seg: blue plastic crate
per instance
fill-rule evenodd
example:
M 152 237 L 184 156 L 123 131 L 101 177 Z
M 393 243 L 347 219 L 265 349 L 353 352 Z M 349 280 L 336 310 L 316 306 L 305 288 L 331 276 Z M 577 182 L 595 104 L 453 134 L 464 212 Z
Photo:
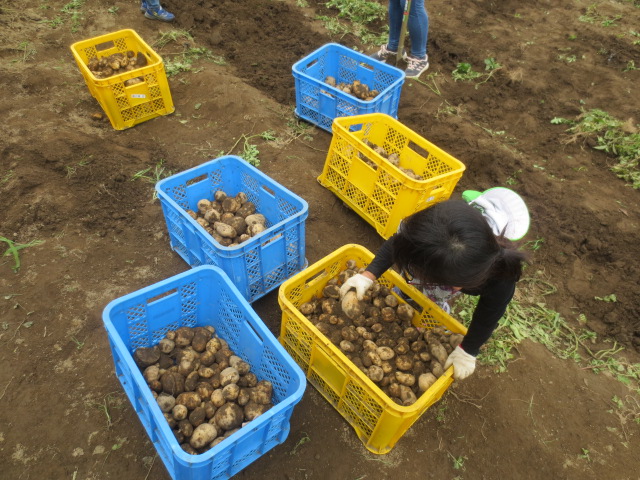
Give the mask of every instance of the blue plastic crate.
M 308 203 L 237 156 L 224 156 L 164 179 L 157 183 L 156 187 L 167 225 L 171 246 L 190 266 L 211 265 L 221 267 L 247 300 L 252 302 L 269 292 L 306 266 L 305 253 L 305 221 L 308 215 Z M 255 205 L 257 213 L 263 214 L 267 220 L 267 229 L 260 234 L 234 247 L 223 247 L 200 225 L 186 213 L 187 209 L 197 211 L 197 202 L 204 198 L 212 200 L 216 190 L 223 190 L 231 196 L 243 191 Z
M 231 477 L 287 438 L 290 428 L 290 418 L 294 407 L 301 399 L 306 386 L 305 375 L 284 349 L 222 270 L 212 266 L 200 266 L 112 301 L 104 309 L 103 320 L 108 336 L 118 378 L 171 477 L 175 480 L 200 480 L 223 479 Z M 132 356 L 137 348 L 154 346 L 169 331 L 184 326 L 208 326 L 215 326 L 217 335 L 226 340 L 233 351 L 251 365 L 251 371 L 261 380 L 270 380 L 273 385 L 273 407 L 212 449 L 199 455 L 190 455 L 181 449 Z
M 334 118 L 371 113 L 384 113 L 396 118 L 402 88 L 405 78 L 405 72 L 397 68 L 338 44 L 329 43 L 294 64 L 292 68 L 295 81 L 296 99 L 296 115 L 330 132 Z M 349 84 L 356 80 L 381 93 L 370 101 L 361 100 L 325 83 L 326 76 L 333 76 L 338 84 L 342 82 Z

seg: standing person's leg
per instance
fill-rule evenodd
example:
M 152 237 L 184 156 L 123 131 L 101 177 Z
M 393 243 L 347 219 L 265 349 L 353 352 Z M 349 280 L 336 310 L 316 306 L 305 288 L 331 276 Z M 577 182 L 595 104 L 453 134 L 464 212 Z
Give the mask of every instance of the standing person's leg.
M 429 66 L 427 52 L 428 26 L 429 22 L 424 0 L 412 0 L 411 9 L 408 21 L 408 28 L 411 44 L 411 55 L 407 57 L 407 67 L 405 71 L 407 77 L 412 78 L 418 78 Z
M 396 55 L 398 46 L 402 21 L 404 5 L 404 0 L 389 0 L 388 9 L 389 33 L 388 43 L 381 46 L 378 52 L 374 53 L 371 57 L 377 60 L 384 61 L 388 58 Z
M 411 42 L 411 56 L 420 59 L 424 59 L 427 54 L 427 48 L 428 30 L 429 22 L 424 0 L 412 0 L 411 10 L 408 21 L 408 29 Z
M 395 52 L 398 51 L 399 40 L 404 12 L 404 5 L 406 0 L 389 0 L 388 12 L 389 22 L 389 39 L 387 45 L 388 50 Z
M 168 22 L 173 21 L 175 17 L 173 14 L 162 8 L 160 4 L 160 0 L 142 0 L 141 9 L 146 2 L 146 9 L 144 12 L 145 17 L 151 19 L 159 20 Z

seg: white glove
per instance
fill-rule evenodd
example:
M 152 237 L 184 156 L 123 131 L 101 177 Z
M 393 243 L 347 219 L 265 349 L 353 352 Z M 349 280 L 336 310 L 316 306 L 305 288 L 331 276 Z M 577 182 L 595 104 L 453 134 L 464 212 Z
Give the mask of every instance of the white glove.
M 340 297 L 342 298 L 347 292 L 353 288 L 356 290 L 356 295 L 358 300 L 363 300 L 364 293 L 373 285 L 373 280 L 361 274 L 356 274 L 343 283 L 343 284 L 340 288 Z
M 473 356 L 464 351 L 460 346 L 457 346 L 447 358 L 444 368 L 445 370 L 449 368 L 449 366 L 453 365 L 454 369 L 453 377 L 457 380 L 461 380 L 469 376 L 474 372 L 476 364 L 476 357 Z

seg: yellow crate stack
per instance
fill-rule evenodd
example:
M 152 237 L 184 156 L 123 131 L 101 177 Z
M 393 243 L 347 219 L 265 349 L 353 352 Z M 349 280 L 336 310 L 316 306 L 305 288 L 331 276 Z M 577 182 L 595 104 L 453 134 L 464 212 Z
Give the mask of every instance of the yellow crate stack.
M 134 30 L 125 29 L 119 31 L 77 42 L 70 47 L 79 68 L 91 93 L 96 99 L 108 117 L 114 129 L 122 130 L 159 116 L 169 114 L 175 111 L 162 59 Z M 92 58 L 106 57 L 115 53 L 123 53 L 130 51 L 143 53 L 147 60 L 146 65 L 124 73 L 120 73 L 106 78 L 97 78 L 87 66 Z M 127 86 L 126 81 L 139 77 L 142 82 Z
M 388 115 L 380 113 L 336 118 L 332 124 L 333 136 L 322 174 L 318 178 L 319 183 L 329 189 L 375 228 L 385 240 L 395 233 L 401 220 L 412 213 L 449 198 L 465 169 L 464 164 Z M 372 145 L 380 146 L 389 154 L 398 154 L 400 161 L 400 166 L 414 171 L 422 180 L 412 178 L 373 150 Z
M 414 422 L 443 395 L 453 380 L 451 367 L 411 406 L 401 406 L 393 401 L 359 369 L 299 311 L 300 305 L 321 294 L 328 281 L 346 268 L 346 262 L 351 259 L 355 260 L 358 267 L 364 267 L 372 261 L 374 255 L 361 245 L 350 244 L 342 247 L 283 283 L 279 290 L 279 301 L 282 311 L 281 331 L 279 340 L 305 373 L 308 380 L 351 425 L 367 449 L 376 454 L 387 454 Z M 405 282 L 399 274 L 390 270 L 380 277 L 379 282 L 389 287 L 397 286 L 401 291 L 418 304 L 422 311 L 415 314 L 414 325 L 428 329 L 442 325 L 452 332 L 466 334 L 466 328 L 446 313 L 416 289 Z

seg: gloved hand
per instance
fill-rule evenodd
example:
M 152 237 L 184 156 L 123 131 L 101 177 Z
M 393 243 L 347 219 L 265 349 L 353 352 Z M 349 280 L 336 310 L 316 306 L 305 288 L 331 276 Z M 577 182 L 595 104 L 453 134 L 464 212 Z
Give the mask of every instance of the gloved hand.
M 474 372 L 476 364 L 476 357 L 473 356 L 464 351 L 459 345 L 451 353 L 448 357 L 444 366 L 445 371 L 449 366 L 453 365 L 454 369 L 453 375 L 455 380 L 461 380 L 469 376 Z
M 356 274 L 343 283 L 340 289 L 340 297 L 342 298 L 347 292 L 353 288 L 356 290 L 356 295 L 358 300 L 362 300 L 364 295 L 368 289 L 372 286 L 373 280 L 369 278 L 362 274 Z

